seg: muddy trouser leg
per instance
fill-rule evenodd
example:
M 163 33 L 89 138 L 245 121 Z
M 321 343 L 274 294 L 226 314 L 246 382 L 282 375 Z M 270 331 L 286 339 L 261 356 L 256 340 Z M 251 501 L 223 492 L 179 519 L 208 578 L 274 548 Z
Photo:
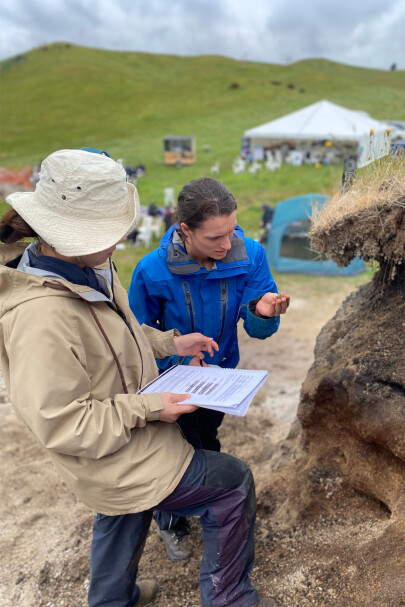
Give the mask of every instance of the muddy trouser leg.
M 220 452 L 221 446 L 217 435 L 218 429 L 222 422 L 224 417 L 224 413 L 207 409 L 201 408 L 190 414 L 183 415 L 178 418 L 178 422 L 187 441 L 196 449 L 202 449 Z M 155 510 L 154 514 L 154 518 L 159 528 L 162 530 L 181 528 L 181 517 L 162 511 Z
M 152 517 L 152 512 L 147 511 L 141 513 L 116 516 L 108 516 L 97 514 L 94 521 L 90 563 L 90 583 L 88 595 L 89 607 L 132 607 L 139 598 L 139 588 L 135 582 L 140 558 L 142 554 Z
M 250 583 L 248 575 L 253 565 L 254 555 L 254 528 L 256 505 L 253 477 L 249 468 L 243 462 L 226 454 L 200 450 L 196 450 L 192 460 L 176 489 L 156 508 L 181 516 L 201 516 L 204 550 L 200 571 L 200 583 L 201 603 L 204 607 L 250 607 L 258 601 L 258 594 Z M 152 516 L 152 511 L 118 516 L 97 515 L 94 523 L 90 570 L 89 607 L 132 607 L 139 597 L 139 589 L 135 582 L 139 560 L 141 556 Z
M 200 516 L 204 543 L 204 551 L 200 571 L 200 585 L 201 603 L 203 607 L 252 607 L 259 599 L 258 594 L 251 584 L 248 575 L 254 563 L 254 529 L 256 509 L 256 502 L 253 477 L 248 466 L 239 460 L 226 454 L 202 450 L 196 450 L 193 460 L 178 486 L 169 497 L 159 504 L 158 509 L 182 516 Z

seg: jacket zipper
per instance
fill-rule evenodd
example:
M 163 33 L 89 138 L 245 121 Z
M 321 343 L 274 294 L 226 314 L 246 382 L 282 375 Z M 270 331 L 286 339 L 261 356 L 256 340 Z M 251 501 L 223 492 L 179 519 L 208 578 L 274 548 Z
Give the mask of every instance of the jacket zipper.
M 190 320 L 191 332 L 190 330 L 191 333 L 195 332 L 195 317 L 193 304 L 190 289 L 189 283 L 185 281 L 182 284 L 183 291 L 185 296 L 185 300 Z
M 219 343 L 223 336 L 225 328 L 225 324 L 226 320 L 228 303 L 228 282 L 226 278 L 225 280 L 221 280 L 220 289 L 221 289 L 220 300 L 221 307 L 220 320 L 220 332 L 217 341 Z

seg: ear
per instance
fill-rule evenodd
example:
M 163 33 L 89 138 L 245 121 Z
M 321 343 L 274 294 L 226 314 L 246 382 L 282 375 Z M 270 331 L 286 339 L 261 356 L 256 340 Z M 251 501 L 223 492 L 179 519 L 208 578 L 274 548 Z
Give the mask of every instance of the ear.
M 191 230 L 186 223 L 182 222 L 181 224 L 180 222 L 180 227 L 183 234 L 187 237 L 190 235 L 191 231 Z

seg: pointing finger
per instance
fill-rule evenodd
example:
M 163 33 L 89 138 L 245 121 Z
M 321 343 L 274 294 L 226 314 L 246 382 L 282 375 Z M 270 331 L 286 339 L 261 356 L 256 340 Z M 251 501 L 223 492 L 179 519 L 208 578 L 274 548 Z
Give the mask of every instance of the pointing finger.
M 217 343 L 214 339 L 212 339 L 211 344 L 214 350 L 219 351 L 219 347 Z

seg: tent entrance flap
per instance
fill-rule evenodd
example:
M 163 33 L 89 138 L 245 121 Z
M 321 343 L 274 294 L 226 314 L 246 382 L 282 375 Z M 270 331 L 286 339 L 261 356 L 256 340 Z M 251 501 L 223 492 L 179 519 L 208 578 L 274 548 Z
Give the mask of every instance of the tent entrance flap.
M 354 259 L 346 268 L 339 268 L 335 262 L 321 258 L 319 254 L 311 248 L 309 234 L 313 205 L 322 206 L 327 198 L 324 194 L 306 194 L 277 203 L 267 242 L 266 252 L 268 261 L 271 269 L 281 273 L 298 273 L 318 275 L 335 275 L 340 276 L 356 274 L 364 271 L 364 262 L 359 258 Z

